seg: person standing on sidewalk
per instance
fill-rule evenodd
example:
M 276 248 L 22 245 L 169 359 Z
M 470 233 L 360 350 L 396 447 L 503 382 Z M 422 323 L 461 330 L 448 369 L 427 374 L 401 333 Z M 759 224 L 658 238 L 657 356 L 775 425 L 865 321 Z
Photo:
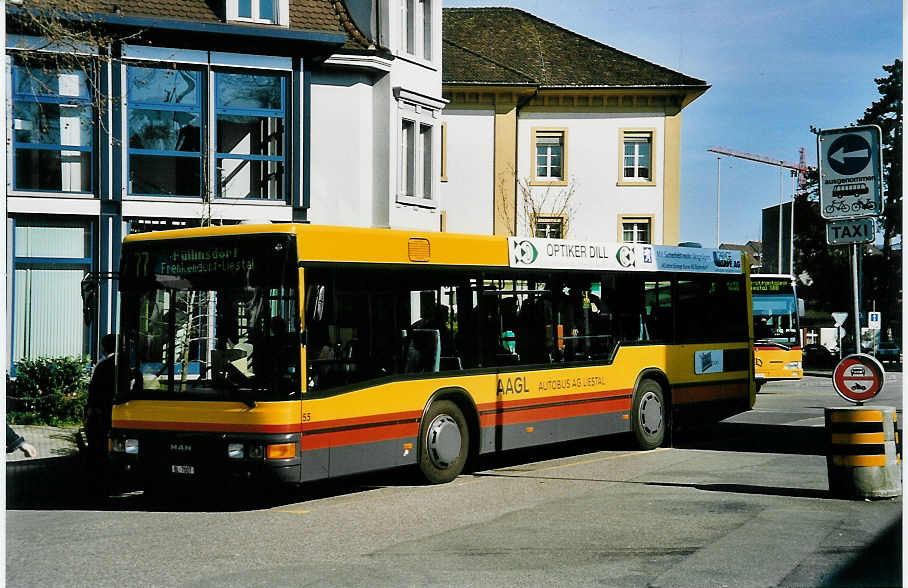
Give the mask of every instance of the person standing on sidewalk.
M 26 442 L 25 438 L 19 435 L 7 424 L 6 429 L 7 438 L 6 443 L 6 454 L 12 453 L 17 450 L 20 450 L 29 458 L 37 456 L 37 452 L 34 446 L 27 442 Z
M 116 336 L 112 334 L 106 334 L 100 339 L 101 351 L 104 356 L 95 367 L 89 383 L 87 401 L 85 411 L 85 426 L 90 468 L 102 471 L 107 462 L 108 442 L 108 437 L 111 427 L 111 416 L 116 376 L 115 364 Z

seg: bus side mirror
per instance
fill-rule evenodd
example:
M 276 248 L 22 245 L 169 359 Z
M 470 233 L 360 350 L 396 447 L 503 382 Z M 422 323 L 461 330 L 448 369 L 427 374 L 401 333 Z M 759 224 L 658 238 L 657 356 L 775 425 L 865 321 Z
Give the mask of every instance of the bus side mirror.
M 804 299 L 799 298 L 797 301 L 798 303 L 798 316 L 800 317 L 804 317 L 806 313 L 805 307 L 805 303 Z
M 81 283 L 81 290 L 83 319 L 86 326 L 91 324 L 97 312 L 98 300 L 98 283 L 96 278 L 90 274 L 86 274 Z

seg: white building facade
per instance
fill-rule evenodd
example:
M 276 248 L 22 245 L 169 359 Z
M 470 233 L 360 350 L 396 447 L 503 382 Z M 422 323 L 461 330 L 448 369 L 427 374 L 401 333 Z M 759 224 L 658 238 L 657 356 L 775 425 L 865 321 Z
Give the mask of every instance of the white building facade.
M 442 190 L 447 230 L 477 233 L 513 234 L 677 245 L 680 229 L 680 141 L 682 109 L 709 88 L 705 82 L 674 72 L 578 35 L 514 8 L 445 9 L 444 33 L 445 65 L 443 85 L 446 100 Z

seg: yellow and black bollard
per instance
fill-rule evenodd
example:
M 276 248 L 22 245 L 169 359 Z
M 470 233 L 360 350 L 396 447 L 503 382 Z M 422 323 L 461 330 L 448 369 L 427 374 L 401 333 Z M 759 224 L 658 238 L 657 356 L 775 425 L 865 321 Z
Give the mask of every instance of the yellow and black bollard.
M 901 495 L 900 446 L 898 435 L 896 409 L 891 407 L 857 407 L 825 408 L 825 421 L 827 436 L 827 463 L 830 494 L 845 498 L 870 499 L 892 498 Z

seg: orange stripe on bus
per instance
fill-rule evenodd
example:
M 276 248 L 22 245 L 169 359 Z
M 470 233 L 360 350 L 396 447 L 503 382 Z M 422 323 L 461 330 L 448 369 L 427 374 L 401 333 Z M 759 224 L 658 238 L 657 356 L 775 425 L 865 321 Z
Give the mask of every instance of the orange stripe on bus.
M 631 400 L 627 398 L 610 398 L 597 401 L 537 408 L 527 407 L 512 411 L 498 411 L 494 413 L 480 415 L 480 426 L 485 427 L 491 427 L 529 422 L 551 420 L 606 413 L 626 411 L 630 409 Z
M 614 390 L 605 390 L 585 393 L 581 393 L 542 397 L 513 400 L 499 400 L 495 402 L 479 404 L 476 408 L 480 411 L 507 409 L 529 407 L 546 404 L 580 402 L 601 399 L 607 399 L 623 395 L 630 395 L 634 391 L 631 389 L 616 389 Z
M 419 429 L 419 423 L 392 424 L 366 428 L 320 433 L 304 434 L 300 440 L 301 450 L 309 450 L 343 446 L 405 438 L 417 437 Z
M 309 422 L 301 424 L 299 428 L 302 432 L 314 430 L 328 429 L 385 423 L 392 421 L 409 420 L 421 418 L 422 411 L 408 411 L 404 412 L 376 414 L 359 417 Z

